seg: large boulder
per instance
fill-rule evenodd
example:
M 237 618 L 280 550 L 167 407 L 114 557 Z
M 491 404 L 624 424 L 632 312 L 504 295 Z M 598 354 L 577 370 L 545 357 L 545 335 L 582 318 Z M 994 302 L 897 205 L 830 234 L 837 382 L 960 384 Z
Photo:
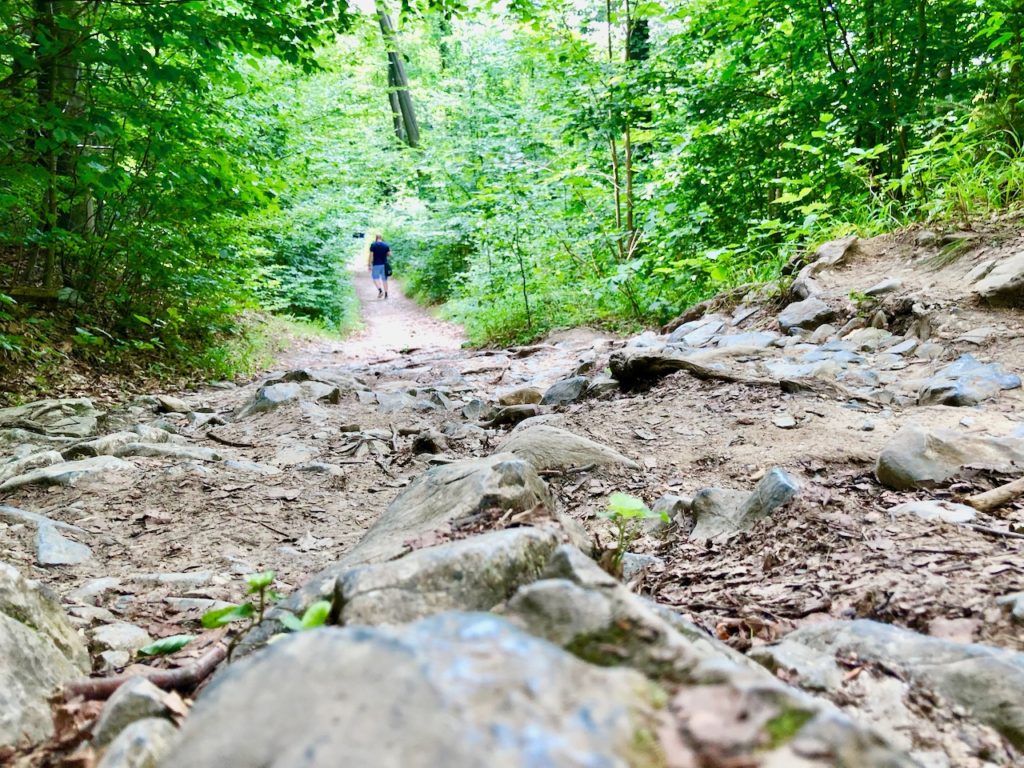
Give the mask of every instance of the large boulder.
M 933 487 L 947 483 L 959 476 L 964 466 L 1010 474 L 1019 474 L 1024 463 L 1024 439 L 990 437 L 964 434 L 948 430 L 931 430 L 915 425 L 908 425 L 897 432 L 883 450 L 876 463 L 875 472 L 878 481 L 887 487 L 896 490 Z
M 605 466 L 618 465 L 637 469 L 637 463 L 605 445 L 562 429 L 544 424 L 539 424 L 516 432 L 499 447 L 500 452 L 514 454 L 527 461 L 538 471 L 593 465 Z
M 288 637 L 231 667 L 201 695 L 163 768 L 249 768 L 256 765 L 285 768 L 333 768 L 340 765 L 445 768 L 562 765 L 620 766 L 657 764 L 651 689 L 641 676 L 628 670 L 610 670 L 591 667 L 551 644 L 528 635 L 502 619 L 486 614 L 448 613 L 396 628 L 325 628 Z
M 12 746 L 26 742 L 37 742 L 52 736 L 53 728 L 49 699 L 63 684 L 86 673 L 90 667 L 86 648 L 63 612 L 57 600 L 36 582 L 26 580 L 11 566 L 0 563 L 0 660 L 0 747 Z
M 757 649 L 752 655 L 772 669 L 782 669 L 799 685 L 833 694 L 842 694 L 848 671 L 840 666 L 836 659 L 856 658 L 859 664 L 876 664 L 910 684 L 902 695 L 920 700 L 923 694 L 933 701 L 938 697 L 940 712 L 953 704 L 970 719 L 993 728 L 1019 750 L 1024 748 L 1024 653 L 977 644 L 958 643 L 867 620 L 831 622 L 806 626 L 786 636 L 781 643 Z

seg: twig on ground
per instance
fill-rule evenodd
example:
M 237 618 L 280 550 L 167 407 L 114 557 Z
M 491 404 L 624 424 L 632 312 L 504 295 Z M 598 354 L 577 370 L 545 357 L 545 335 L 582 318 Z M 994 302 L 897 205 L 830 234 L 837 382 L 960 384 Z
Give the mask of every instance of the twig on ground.
M 296 537 L 277 528 L 263 521 L 246 517 L 240 516 L 238 519 L 262 526 L 275 533 L 283 537 L 287 540 L 295 540 Z
M 1024 534 L 1011 531 L 1007 531 L 986 526 L 970 523 L 963 524 L 969 528 L 978 532 L 990 535 L 1009 538 L 1024 540 Z

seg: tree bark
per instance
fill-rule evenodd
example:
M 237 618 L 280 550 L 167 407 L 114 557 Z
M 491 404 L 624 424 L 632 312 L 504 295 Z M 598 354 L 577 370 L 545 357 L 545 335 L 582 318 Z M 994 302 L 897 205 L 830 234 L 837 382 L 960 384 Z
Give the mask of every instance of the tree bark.
M 415 148 L 419 142 L 419 130 L 403 60 L 397 46 L 397 34 L 390 16 L 382 6 L 378 5 L 377 10 L 378 20 L 386 47 L 389 63 L 389 98 L 393 114 L 401 116 L 402 132 L 398 131 L 396 122 L 396 135 L 408 145 Z M 397 102 L 397 114 L 395 108 Z

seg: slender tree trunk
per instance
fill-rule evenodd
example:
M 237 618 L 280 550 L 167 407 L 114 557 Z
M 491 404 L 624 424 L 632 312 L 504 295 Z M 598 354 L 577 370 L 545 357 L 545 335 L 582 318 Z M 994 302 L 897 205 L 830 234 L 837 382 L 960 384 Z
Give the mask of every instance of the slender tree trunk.
M 394 116 L 396 100 L 402 124 L 402 132 L 396 131 L 396 135 L 408 145 L 414 147 L 419 144 L 419 131 L 403 60 L 397 46 L 397 35 L 391 18 L 383 6 L 378 5 L 377 10 L 378 20 L 386 47 L 389 63 L 389 98 Z M 397 98 L 391 99 L 392 93 Z

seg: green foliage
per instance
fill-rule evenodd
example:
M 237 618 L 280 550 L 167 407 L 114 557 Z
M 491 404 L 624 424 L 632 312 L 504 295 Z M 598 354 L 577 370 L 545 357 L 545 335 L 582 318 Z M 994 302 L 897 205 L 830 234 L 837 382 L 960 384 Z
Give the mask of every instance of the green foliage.
M 300 618 L 293 614 L 285 611 L 281 612 L 278 618 L 285 627 L 293 632 L 297 632 L 320 627 L 325 625 L 329 618 L 332 607 L 331 601 L 317 601 L 308 607 Z
M 162 638 L 139 649 L 139 654 L 145 656 L 169 655 L 176 652 L 188 645 L 191 641 L 195 639 L 195 635 L 183 634 Z
M 617 491 L 608 497 L 608 509 L 598 514 L 614 523 L 617 532 L 616 545 L 610 556 L 608 564 L 610 572 L 616 576 L 621 575 L 623 557 L 640 533 L 640 523 L 647 519 L 660 519 L 667 522 L 669 518 L 666 513 L 656 513 L 649 509 L 641 499 Z

